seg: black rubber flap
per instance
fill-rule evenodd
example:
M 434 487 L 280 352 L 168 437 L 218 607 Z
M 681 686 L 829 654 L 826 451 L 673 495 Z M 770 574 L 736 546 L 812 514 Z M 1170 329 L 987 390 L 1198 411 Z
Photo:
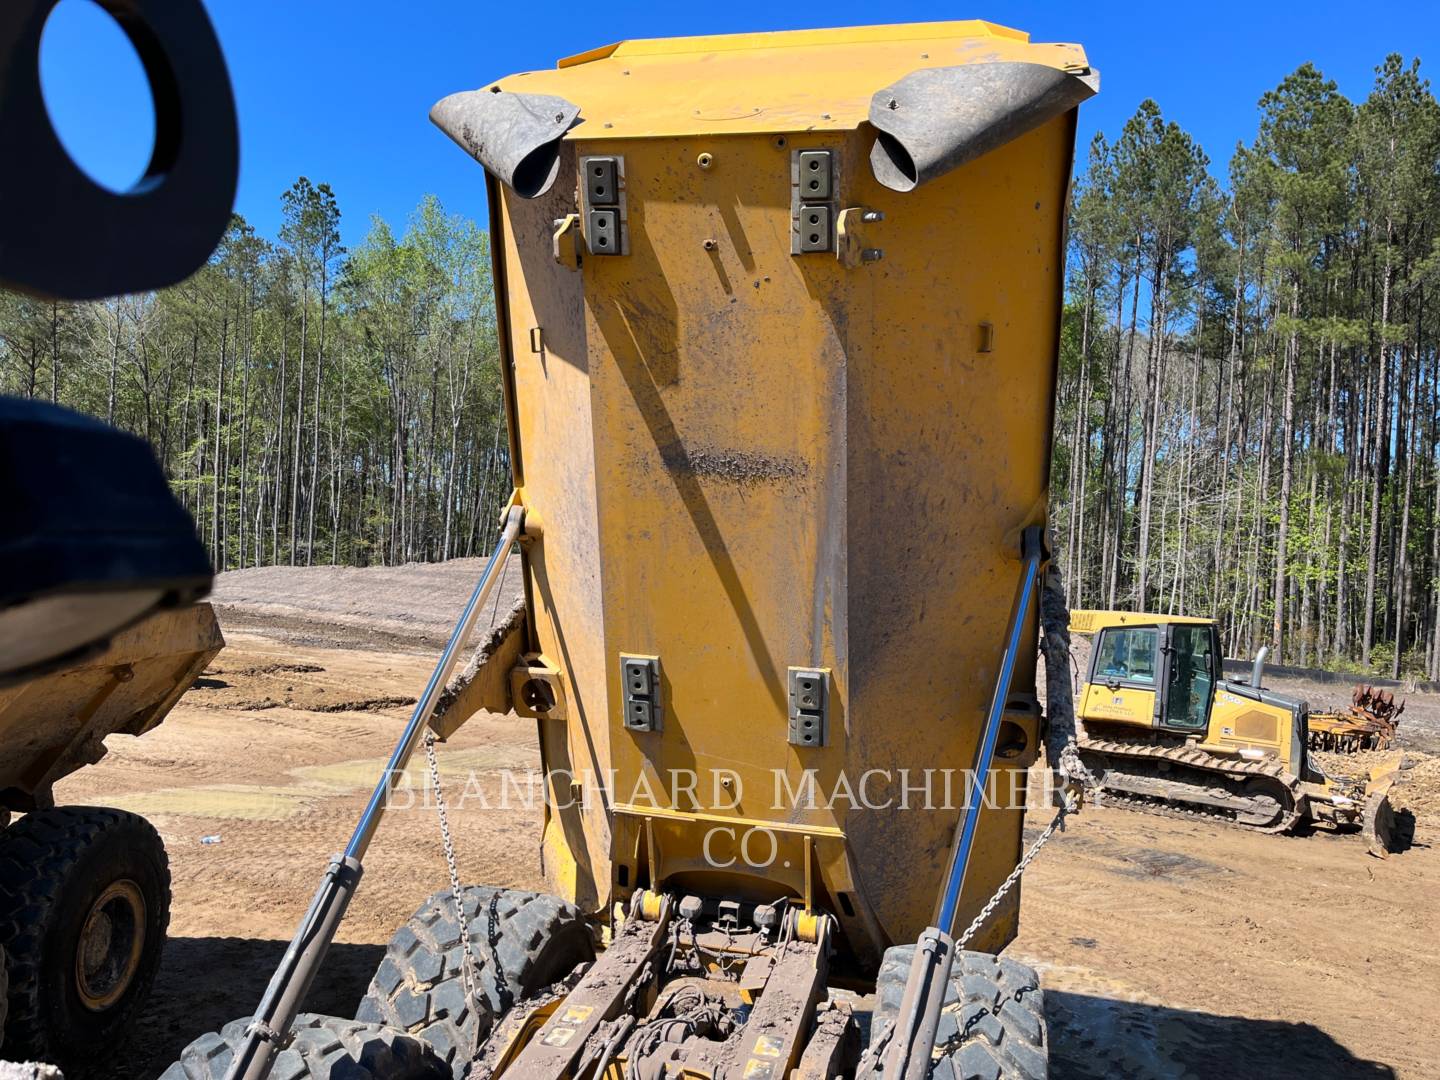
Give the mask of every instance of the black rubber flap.
M 147 442 L 78 413 L 42 402 L 0 396 L 0 562 L 0 620 L 17 612 L 22 605 L 63 594 L 79 597 L 151 590 L 157 595 L 148 609 L 127 621 L 133 622 L 153 608 L 192 602 L 208 592 L 212 579 L 211 562 L 188 513 L 174 497 Z M 97 627 L 90 641 L 73 641 L 54 656 L 79 654 L 121 626 Z M 8 667 L 0 656 L 0 672 Z
M 559 96 L 511 93 L 497 90 L 466 91 L 445 97 L 431 109 L 430 119 L 475 159 L 523 198 L 534 198 L 548 191 L 558 175 L 560 139 L 578 120 L 579 108 Z
M 1091 71 L 1072 73 L 1046 65 L 1022 62 L 994 62 L 915 71 L 873 95 L 868 120 L 880 132 L 871 154 L 872 171 L 879 183 L 902 193 L 967 163 L 1066 112 L 1097 92 L 1099 75 Z

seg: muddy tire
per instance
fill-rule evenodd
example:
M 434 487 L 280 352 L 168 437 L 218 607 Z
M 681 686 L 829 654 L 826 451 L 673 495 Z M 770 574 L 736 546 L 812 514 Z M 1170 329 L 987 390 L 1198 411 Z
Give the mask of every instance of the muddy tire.
M 464 906 L 479 974 L 479 992 L 484 1000 L 472 1009 L 466 997 L 461 969 L 462 945 L 451 892 L 447 889 L 430 897 L 392 939 L 357 1013 L 357 1020 L 388 1025 L 422 1038 L 452 1069 L 457 1080 L 465 1071 L 471 1047 L 488 1035 L 495 1022 L 516 1002 L 569 975 L 577 965 L 595 959 L 593 935 L 576 907 L 554 896 L 474 886 L 464 889 Z
M 390 1028 L 332 1017 L 300 1013 L 295 1022 L 292 1043 L 278 1055 L 270 1075 L 279 1080 L 450 1080 L 450 1069 L 422 1041 Z M 162 1074 L 161 1080 L 223 1080 L 248 1024 L 249 1018 L 231 1022 L 217 1033 L 206 1034 L 188 1044 L 178 1060 Z
M 0 948 L 5 952 L 8 984 L 4 1047 L 7 1058 L 49 1061 L 64 1067 L 93 1061 L 111 1050 L 149 994 L 162 955 L 170 908 L 170 876 L 164 846 L 154 828 L 141 817 L 118 810 L 88 807 L 66 807 L 30 813 L 0 834 Z
M 939 1024 L 933 1080 L 1045 1080 L 1048 1075 L 1048 1038 L 1042 992 L 1035 971 L 1010 959 L 979 952 L 961 951 L 956 957 Z M 885 954 L 877 982 L 877 1005 L 871 1023 L 872 1046 L 897 1014 L 914 952 L 913 944 L 889 949 Z

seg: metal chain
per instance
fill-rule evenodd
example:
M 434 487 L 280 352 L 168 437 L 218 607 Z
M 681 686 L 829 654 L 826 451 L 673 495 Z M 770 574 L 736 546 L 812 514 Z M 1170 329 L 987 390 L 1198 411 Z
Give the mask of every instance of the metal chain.
M 1039 987 L 1035 984 L 1029 984 L 1018 988 L 1007 997 L 1001 998 L 987 1009 L 983 1008 L 976 1010 L 959 1030 L 948 1040 L 935 1046 L 932 1052 L 932 1061 L 928 1075 L 933 1077 L 936 1065 L 946 1056 L 964 1044 L 971 1032 L 987 1014 L 998 1016 L 1008 1001 L 1021 1002 L 1025 994 L 1038 991 Z
M 470 1053 L 467 1074 L 478 1063 L 485 1046 L 483 1027 L 479 1022 L 479 1010 L 483 1002 L 481 995 L 479 966 L 465 910 L 456 852 L 450 827 L 435 747 L 437 736 L 433 729 L 427 729 L 424 741 L 430 783 L 435 795 L 436 808 L 456 919 L 462 942 L 461 975 L 465 991 L 476 1020 L 474 1027 L 475 1040 Z M 498 890 L 491 895 L 487 941 L 491 952 L 496 989 L 502 1013 L 513 1003 L 514 996 L 508 985 L 498 952 L 499 936 L 498 903 L 501 895 Z M 511 561 L 508 555 L 502 566 L 492 617 L 492 626 Z
M 955 943 L 956 950 L 963 949 L 1005 896 L 1013 887 L 1042 848 L 1062 826 L 1064 819 L 1080 807 L 1075 795 L 1067 793 L 1055 816 Z M 895 1020 L 890 1020 L 861 1058 L 855 1074 L 859 1078 L 877 1068 L 896 1030 Z M 976 1013 L 959 1032 L 948 1041 L 935 1047 L 931 1068 L 944 1054 L 962 1043 L 983 1013 Z M 1015 995 L 1017 1001 L 1023 990 Z
M 437 740 L 433 730 L 427 730 L 424 743 L 430 781 L 434 793 L 443 849 L 448 871 L 454 908 L 462 944 L 461 976 L 472 1011 L 478 1015 L 475 1030 L 476 1042 L 472 1050 L 472 1062 L 483 1044 L 478 1014 L 481 1002 L 477 961 L 474 955 L 456 857 L 434 745 Z
M 1006 895 L 1020 879 L 1025 870 L 1043 847 L 1060 828 L 1068 815 L 1078 809 L 1078 802 L 1073 795 L 1067 793 L 1055 816 L 956 942 L 956 949 L 962 949 L 974 935 Z
M 502 1016 L 514 1003 L 514 995 L 508 984 L 499 950 L 499 946 L 502 936 L 500 930 L 500 919 L 498 907 L 502 895 L 500 890 L 495 890 L 492 894 L 489 907 L 489 931 L 487 937 L 487 942 L 490 949 L 498 1005 Z

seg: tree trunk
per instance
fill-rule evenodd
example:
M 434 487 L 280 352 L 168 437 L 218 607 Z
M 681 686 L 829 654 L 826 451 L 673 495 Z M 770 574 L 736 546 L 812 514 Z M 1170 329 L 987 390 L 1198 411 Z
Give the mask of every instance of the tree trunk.
M 1389 349 L 1385 332 L 1388 325 L 1392 265 L 1390 243 L 1393 232 L 1387 225 L 1387 241 L 1381 303 L 1378 387 L 1375 402 L 1375 446 L 1368 541 L 1363 638 L 1361 664 L 1369 669 L 1374 636 L 1375 618 L 1376 576 L 1379 552 L 1381 505 L 1386 479 L 1389 426 L 1387 421 Z

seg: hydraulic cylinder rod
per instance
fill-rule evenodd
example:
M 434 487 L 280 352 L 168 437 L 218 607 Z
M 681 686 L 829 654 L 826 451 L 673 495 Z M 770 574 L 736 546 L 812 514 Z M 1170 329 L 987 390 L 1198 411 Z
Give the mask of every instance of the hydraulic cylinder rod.
M 354 831 L 344 853 L 333 856 L 309 908 L 271 980 L 227 1072 L 225 1080 L 265 1080 L 311 986 L 363 873 L 362 859 L 415 750 L 420 746 L 438 697 L 452 673 L 459 654 L 489 596 L 508 555 L 523 527 L 524 509 L 514 505 L 508 511 L 502 534 L 480 577 Z
M 954 933 L 954 923 L 984 802 L 984 790 L 988 780 L 1017 660 L 1021 650 L 1043 558 L 1043 531 L 1038 526 L 1025 529 L 1022 540 L 1022 571 L 1013 602 L 1003 653 L 990 707 L 973 767 L 967 779 L 967 799 L 948 867 L 934 925 L 948 933 Z
M 1021 547 L 1022 569 L 1014 597 L 999 670 L 989 711 L 966 786 L 966 798 L 937 907 L 934 925 L 922 933 L 916 947 L 883 1073 L 884 1080 L 923 1080 L 928 1077 L 939 1019 L 955 955 L 954 925 L 976 836 L 1001 725 L 1018 658 L 1025 643 L 1025 634 L 1045 555 L 1042 527 L 1033 526 L 1024 530 Z

